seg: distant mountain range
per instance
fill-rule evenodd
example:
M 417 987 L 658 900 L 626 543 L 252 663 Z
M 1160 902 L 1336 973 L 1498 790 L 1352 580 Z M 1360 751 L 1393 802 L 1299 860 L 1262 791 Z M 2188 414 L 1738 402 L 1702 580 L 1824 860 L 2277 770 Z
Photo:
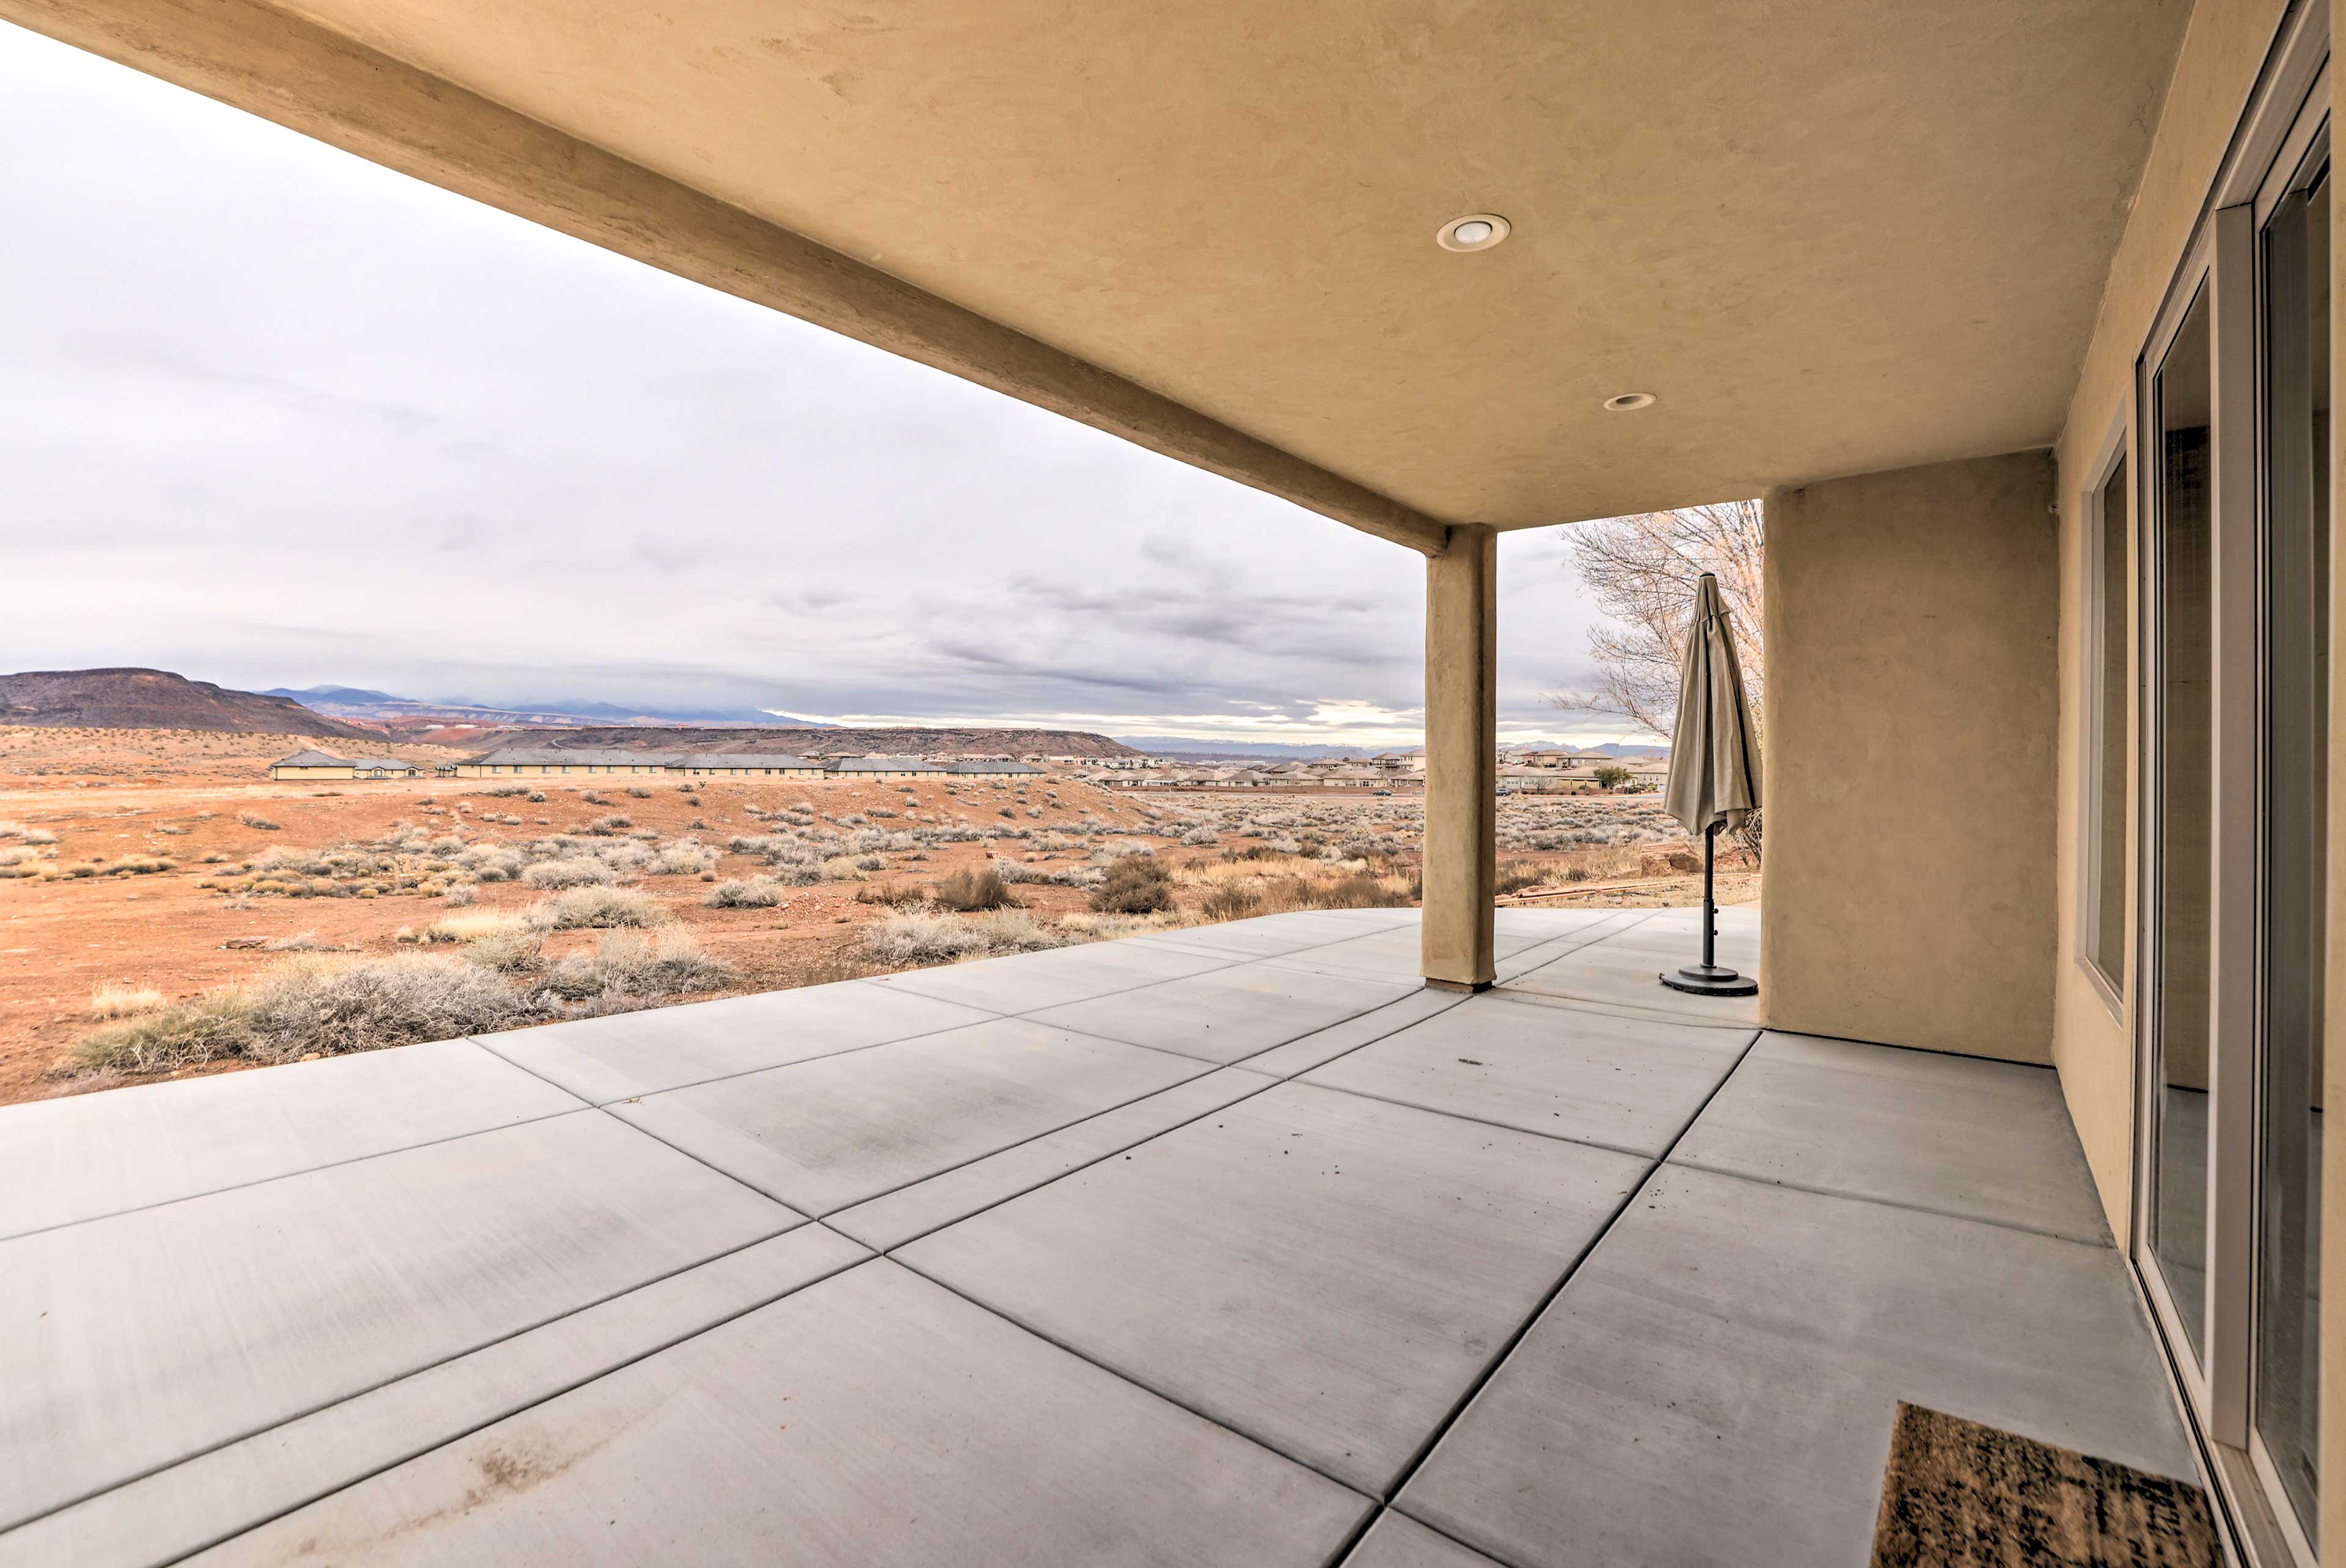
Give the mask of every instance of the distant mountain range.
M 488 727 L 573 726 L 583 724 L 751 726 L 785 728 L 823 728 L 819 722 L 778 716 L 758 708 L 638 708 L 600 701 L 573 699 L 516 708 L 457 701 L 437 702 L 404 697 L 368 688 L 326 685 L 304 688 L 271 688 L 263 695 L 289 699 L 321 714 L 383 722 L 422 720 Z
M 0 724 L 34 727 L 199 730 L 211 732 L 283 734 L 352 739 L 382 739 L 382 733 L 335 721 L 281 694 L 242 692 L 149 667 L 117 667 L 72 671 L 36 671 L 0 676 Z
M 465 746 L 485 750 L 512 746 L 550 749 L 687 750 L 767 755 L 953 757 L 965 755 L 1128 757 L 1137 753 L 1107 737 L 1091 732 L 1035 728 L 942 727 L 856 728 L 829 726 L 779 734 L 768 728 L 659 726 L 528 727 L 486 732 L 466 739 Z

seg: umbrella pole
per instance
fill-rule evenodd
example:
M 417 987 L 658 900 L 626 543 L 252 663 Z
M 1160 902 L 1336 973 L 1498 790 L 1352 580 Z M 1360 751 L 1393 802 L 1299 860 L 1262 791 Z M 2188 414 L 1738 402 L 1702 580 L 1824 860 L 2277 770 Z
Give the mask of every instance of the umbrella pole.
M 1720 822 L 1714 820 L 1705 830 L 1704 887 L 1701 962 L 1658 976 L 1662 984 L 1672 989 L 1694 994 L 1723 996 L 1748 996 L 1757 994 L 1757 982 L 1716 963 L 1715 849 Z
M 1705 971 L 1715 970 L 1716 905 L 1715 901 L 1715 849 L 1719 822 L 1714 821 L 1706 828 L 1705 840 L 1702 966 Z

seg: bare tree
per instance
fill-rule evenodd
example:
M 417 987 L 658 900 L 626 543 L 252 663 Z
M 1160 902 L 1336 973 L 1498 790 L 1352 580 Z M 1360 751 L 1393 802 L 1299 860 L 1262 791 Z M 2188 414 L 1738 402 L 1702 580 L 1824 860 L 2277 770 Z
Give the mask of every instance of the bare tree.
M 1552 694 L 1554 707 L 1615 714 L 1665 740 L 1670 736 L 1676 713 L 1689 614 L 1697 581 L 1706 571 L 1716 575 L 1728 609 L 1758 733 L 1765 683 L 1765 653 L 1761 621 L 1764 524 L 1762 503 L 1756 500 L 1623 516 L 1574 525 L 1564 532 L 1572 564 L 1611 624 L 1593 627 L 1589 637 L 1596 672 L 1593 690 Z

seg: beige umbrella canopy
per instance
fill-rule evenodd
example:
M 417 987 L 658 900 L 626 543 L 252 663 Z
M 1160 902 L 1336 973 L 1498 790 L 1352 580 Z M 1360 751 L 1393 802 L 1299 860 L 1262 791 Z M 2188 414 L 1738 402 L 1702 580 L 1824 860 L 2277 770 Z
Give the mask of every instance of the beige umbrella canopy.
M 1739 828 L 1760 805 L 1760 761 L 1750 731 L 1748 705 L 1729 619 L 1715 575 L 1705 573 L 1699 579 L 1685 651 L 1679 702 L 1674 726 L 1666 804 L 1671 815 L 1705 840 L 1703 951 L 1700 962 L 1658 977 L 1666 987 L 1695 994 L 1741 996 L 1757 993 L 1757 982 L 1715 963 L 1714 861 L 1717 832 Z
M 1666 793 L 1667 809 L 1692 833 L 1703 834 L 1715 825 L 1734 830 L 1760 805 L 1760 762 L 1751 737 L 1744 685 L 1727 613 L 1715 575 L 1706 573 L 1699 578 L 1686 647 Z

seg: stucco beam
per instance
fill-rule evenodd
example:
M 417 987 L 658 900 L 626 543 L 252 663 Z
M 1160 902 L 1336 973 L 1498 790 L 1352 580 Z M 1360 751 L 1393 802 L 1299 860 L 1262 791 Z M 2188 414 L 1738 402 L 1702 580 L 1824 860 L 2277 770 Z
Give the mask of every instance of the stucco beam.
M 0 0 L 0 18 L 219 100 L 370 160 L 676 274 L 962 377 L 1431 555 L 1446 546 L 1443 523 L 1117 375 L 745 211 L 316 25 L 251 0 Z

